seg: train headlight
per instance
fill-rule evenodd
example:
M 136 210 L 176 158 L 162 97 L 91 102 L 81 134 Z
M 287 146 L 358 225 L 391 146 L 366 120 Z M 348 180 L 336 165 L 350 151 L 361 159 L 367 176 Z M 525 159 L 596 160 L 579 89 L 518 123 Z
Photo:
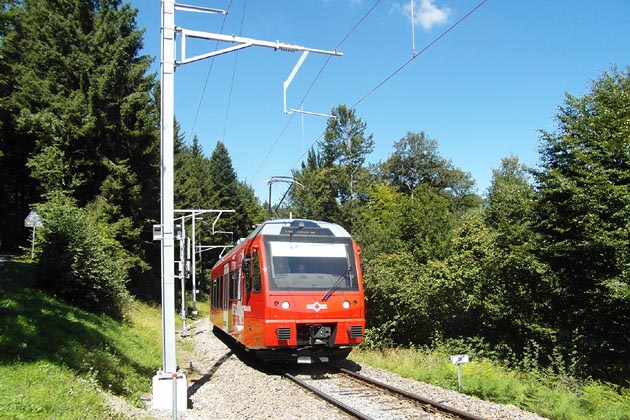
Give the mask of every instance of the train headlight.
M 344 301 L 342 305 L 344 309 L 349 309 L 350 307 L 350 302 L 348 301 Z
M 283 301 L 281 305 L 282 309 L 287 310 L 290 308 L 290 305 L 288 301 Z

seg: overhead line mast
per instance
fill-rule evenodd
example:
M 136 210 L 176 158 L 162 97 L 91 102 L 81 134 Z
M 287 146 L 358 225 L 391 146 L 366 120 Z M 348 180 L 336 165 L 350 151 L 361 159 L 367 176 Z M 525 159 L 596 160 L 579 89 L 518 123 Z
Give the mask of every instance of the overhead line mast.
M 154 407 L 155 405 L 156 388 L 165 388 L 158 383 L 170 374 L 179 381 L 175 351 L 175 314 L 173 310 L 175 298 L 174 247 L 174 161 L 173 157 L 174 145 L 174 95 L 175 91 L 174 76 L 176 66 L 190 63 L 252 46 L 267 47 L 282 51 L 303 51 L 338 56 L 343 55 L 336 50 L 332 51 L 311 48 L 274 41 L 264 41 L 251 38 L 241 37 L 177 28 L 175 24 L 175 10 L 200 13 L 223 14 L 228 13 L 222 10 L 204 7 L 178 4 L 173 0 L 162 0 L 161 5 L 161 179 L 161 225 L 158 230 L 161 241 L 161 273 L 163 349 L 162 370 L 154 379 Z M 188 37 L 238 44 L 237 45 L 212 52 L 186 58 L 186 41 Z M 181 59 L 177 62 L 175 49 L 177 33 L 181 35 Z M 166 392 L 172 392 L 173 407 L 176 411 L 179 394 L 166 386 Z

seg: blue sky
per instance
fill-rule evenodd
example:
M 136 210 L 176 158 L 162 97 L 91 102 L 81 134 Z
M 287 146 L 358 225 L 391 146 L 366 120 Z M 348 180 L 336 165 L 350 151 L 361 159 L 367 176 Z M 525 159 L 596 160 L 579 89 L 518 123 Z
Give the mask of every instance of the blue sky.
M 492 169 L 499 167 L 502 158 L 516 154 L 523 163 L 534 166 L 538 163 L 539 129 L 555 130 L 554 115 L 568 93 L 579 96 L 589 91 L 591 82 L 613 66 L 623 69 L 630 64 L 630 3 L 626 0 L 532 0 L 528 1 L 488 0 L 477 10 L 355 107 L 357 116 L 364 121 L 375 142 L 374 152 L 367 159 L 372 162 L 384 161 L 393 152 L 393 143 L 409 132 L 424 132 L 438 142 L 439 154 L 473 176 L 479 194 L 484 195 L 491 181 Z M 189 142 L 195 134 L 207 155 L 211 154 L 219 140 L 226 144 L 239 178 L 253 187 L 261 200 L 267 200 L 269 177 L 286 176 L 303 161 L 306 151 L 321 137 L 326 125 L 326 118 L 283 113 L 283 84 L 299 58 L 301 53 L 276 51 L 268 48 L 252 47 L 178 67 L 175 77 L 175 113 Z M 176 11 L 175 24 L 187 29 L 289 43 L 325 50 L 337 49 L 345 55 L 330 59 L 304 101 L 304 111 L 327 113 L 339 104 L 354 105 L 412 57 L 412 33 L 409 0 L 381 0 L 346 40 L 341 43 L 377 0 L 235 0 L 182 0 L 182 3 L 229 10 L 228 16 Z M 422 50 L 479 4 L 481 0 L 415 0 L 414 31 L 416 51 Z M 132 5 L 139 9 L 138 26 L 145 29 L 145 53 L 155 57 L 154 70 L 159 72 L 160 44 L 160 2 L 156 0 L 131 0 Z M 309 54 L 287 91 L 287 108 L 297 108 L 329 56 Z M 192 41 L 187 44 L 187 56 L 215 51 L 216 41 Z M 274 186 L 273 203 L 284 193 L 284 184 Z

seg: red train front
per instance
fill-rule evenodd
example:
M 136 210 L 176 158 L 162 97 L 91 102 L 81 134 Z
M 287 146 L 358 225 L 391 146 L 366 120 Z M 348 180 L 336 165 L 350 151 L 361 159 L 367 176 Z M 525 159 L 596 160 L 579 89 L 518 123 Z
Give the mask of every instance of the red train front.
M 273 220 L 261 224 L 246 238 L 239 241 L 235 247 L 213 267 L 211 274 L 211 322 L 265 360 L 282 360 L 306 363 L 345 358 L 354 346 L 361 342 L 365 325 L 363 284 L 358 247 L 346 230 L 332 223 L 306 220 Z

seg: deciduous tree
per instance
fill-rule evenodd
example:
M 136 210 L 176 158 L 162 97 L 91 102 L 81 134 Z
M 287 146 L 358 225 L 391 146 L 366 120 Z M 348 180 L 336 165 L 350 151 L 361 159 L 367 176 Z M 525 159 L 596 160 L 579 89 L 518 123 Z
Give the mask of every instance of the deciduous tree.
M 453 166 L 452 162 L 440 156 L 437 149 L 437 141 L 428 137 L 425 132 L 416 133 L 408 132 L 406 136 L 394 143 L 395 150 L 381 166 L 383 177 L 389 184 L 398 188 L 402 192 L 412 196 L 418 186 L 425 185 L 451 199 L 453 210 L 462 212 L 470 208 L 476 207 L 480 204 L 480 200 L 473 191 L 474 183 L 469 174 Z
M 563 332 L 561 338 L 567 359 L 573 354 L 578 356 L 575 363 L 583 373 L 612 378 L 627 378 L 630 373 L 630 336 L 626 333 L 630 328 L 630 251 L 629 223 L 630 217 L 630 127 L 628 118 L 630 111 L 630 69 L 623 71 L 613 69 L 593 82 L 590 91 L 581 97 L 567 96 L 557 115 L 558 128 L 556 132 L 541 132 L 541 170 L 536 173 L 539 196 L 537 209 L 537 229 L 541 236 L 541 255 L 551 266 L 557 277 L 554 306 L 558 328 Z

